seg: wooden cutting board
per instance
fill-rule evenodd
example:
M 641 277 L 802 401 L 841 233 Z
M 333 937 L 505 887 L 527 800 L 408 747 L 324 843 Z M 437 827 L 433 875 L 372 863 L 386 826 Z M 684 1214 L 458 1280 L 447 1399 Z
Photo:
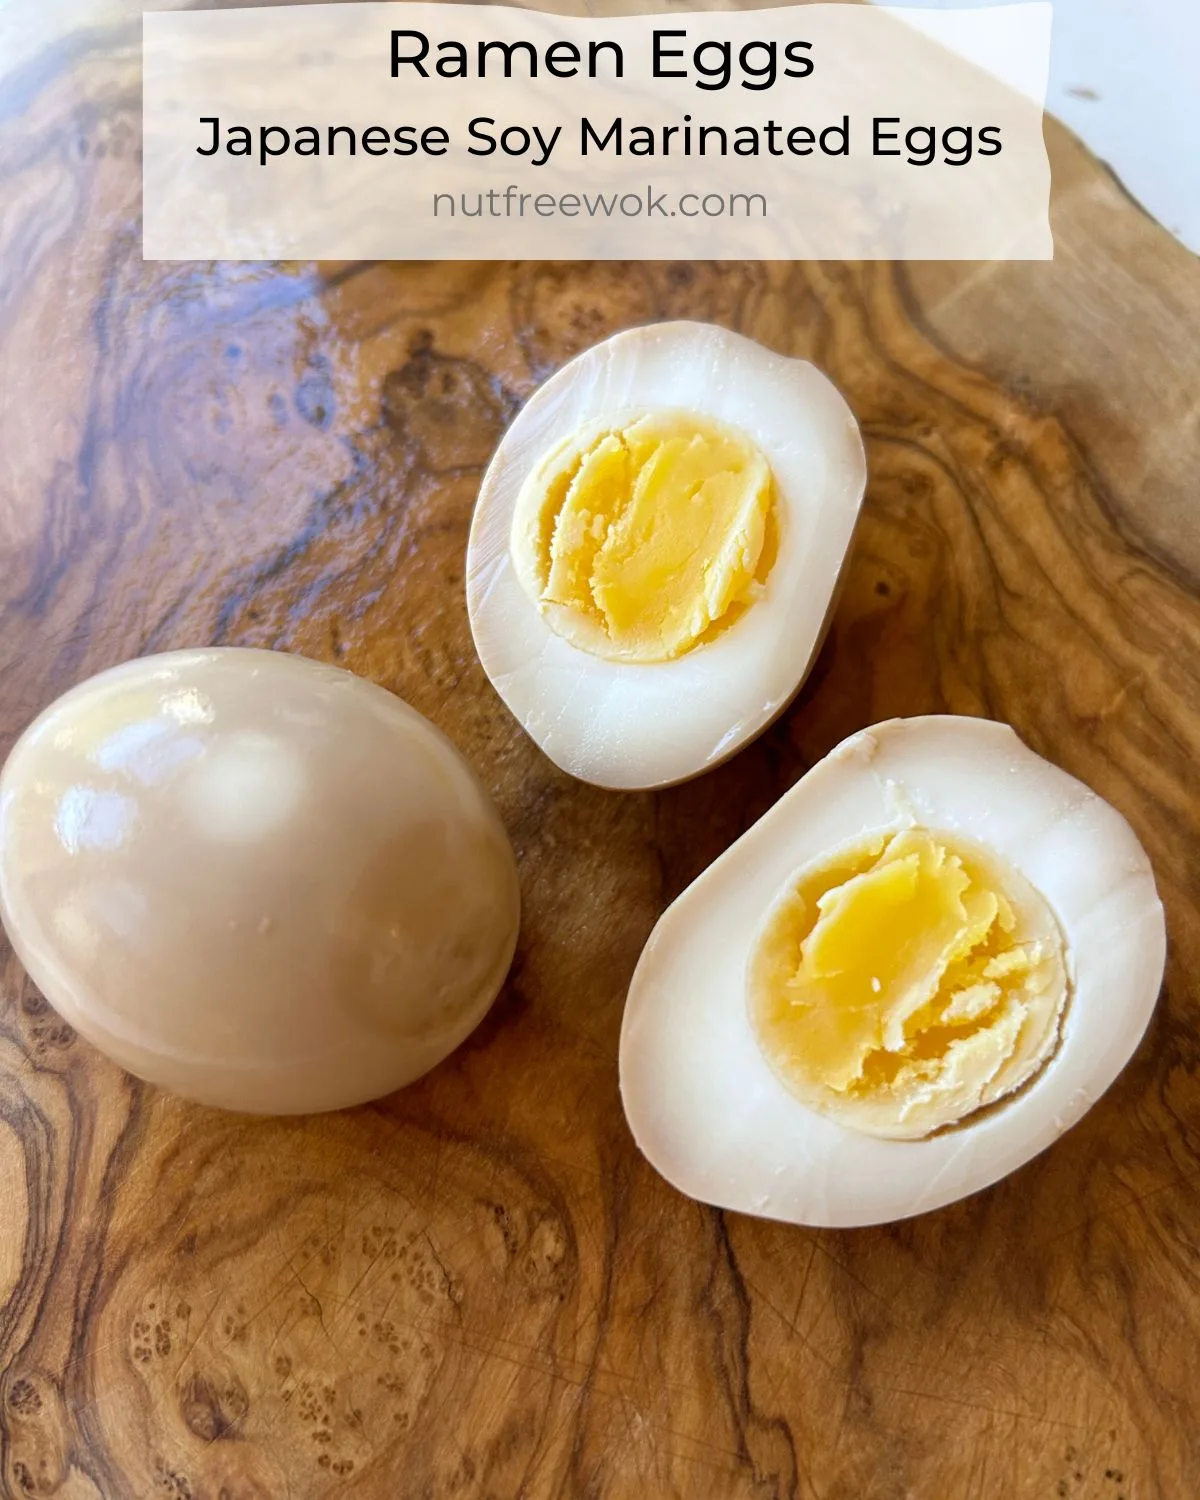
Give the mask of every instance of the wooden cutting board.
M 519 853 L 526 916 L 512 978 L 480 1032 L 433 1076 L 391 1099 L 334 1117 L 249 1122 L 174 1101 L 128 1079 L 58 1022 L 3 948 L 0 974 L 0 1495 L 260 1500 L 342 1494 L 373 1500 L 694 1500 L 1015 1500 L 1188 1500 L 1200 1492 L 1200 814 L 1195 772 L 1200 743 L 1200 269 L 1054 124 L 1056 262 L 1024 265 L 151 265 L 139 255 L 137 22 L 112 18 L 41 41 L 27 5 L 9 12 L 0 133 L 0 753 L 48 700 L 93 671 L 135 654 L 208 641 L 266 646 L 336 661 L 397 691 L 455 738 L 493 792 Z M 970 1201 L 891 1228 L 819 1233 L 717 1212 L 681 1198 L 638 1157 L 620 1113 L 615 1055 L 624 991 L 642 944 L 663 907 L 842 735 L 877 719 L 934 710 L 996 716 L 1118 805 L 1151 852 L 1167 907 L 1172 953 L 1165 995 L 1143 1046 L 1111 1092 L 1045 1156 Z M 657 796 L 605 794 L 558 774 L 503 710 L 474 659 L 462 592 L 466 532 L 481 468 L 520 401 L 571 354 L 615 329 L 668 316 L 712 319 L 819 362 L 845 392 L 865 431 L 872 479 L 848 588 L 809 686 L 781 723 L 720 771 Z

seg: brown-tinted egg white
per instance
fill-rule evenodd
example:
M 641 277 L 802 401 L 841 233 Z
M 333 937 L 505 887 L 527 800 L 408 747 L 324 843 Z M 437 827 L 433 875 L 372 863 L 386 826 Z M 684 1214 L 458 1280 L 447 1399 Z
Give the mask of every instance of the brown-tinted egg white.
M 194 1099 L 236 1110 L 287 1113 L 337 1108 L 376 1097 L 414 1080 L 446 1056 L 478 1023 L 502 984 L 515 946 L 519 901 L 513 852 L 488 798 L 455 748 L 424 718 L 388 692 L 340 670 L 278 652 L 210 648 L 133 661 L 83 683 L 58 700 L 21 736 L 0 776 L 0 913 L 17 954 L 48 999 L 80 1032 L 132 1073 Z

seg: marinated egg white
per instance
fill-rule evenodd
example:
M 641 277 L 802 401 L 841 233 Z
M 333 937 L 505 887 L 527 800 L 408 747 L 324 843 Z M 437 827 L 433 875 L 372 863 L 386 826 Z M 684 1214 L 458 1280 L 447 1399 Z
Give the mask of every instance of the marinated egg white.
M 22 735 L 0 774 L 0 914 L 14 949 L 51 1004 L 82 1034 L 133 1074 L 202 1102 L 249 1112 L 291 1113 L 339 1108 L 384 1094 L 415 1079 L 445 1057 L 477 1025 L 501 986 L 515 946 L 519 903 L 514 858 L 498 817 L 465 761 L 432 724 L 393 695 L 346 672 L 280 652 L 210 648 L 135 660 L 91 679 L 62 696 Z
M 503 700 L 546 755 L 571 775 L 613 789 L 653 788 L 686 779 L 724 760 L 766 727 L 799 689 L 820 644 L 858 516 L 867 470 L 858 426 L 841 395 L 817 369 L 715 326 L 678 321 L 619 333 L 570 362 L 535 393 L 506 433 L 485 476 L 474 515 L 467 560 L 467 596 L 472 630 L 483 667 Z
M 620 1043 L 621 1095 L 635 1139 L 652 1164 L 681 1191 L 704 1202 L 776 1219 L 832 1227 L 884 1222 L 932 1209 L 982 1188 L 1023 1164 L 1079 1119 L 1124 1067 L 1149 1021 L 1166 961 L 1164 920 L 1147 857 L 1124 818 L 1089 789 L 1024 746 L 1008 726 L 968 717 L 929 717 L 883 723 L 850 737 L 815 767 L 673 903 L 654 928 L 631 982 Z

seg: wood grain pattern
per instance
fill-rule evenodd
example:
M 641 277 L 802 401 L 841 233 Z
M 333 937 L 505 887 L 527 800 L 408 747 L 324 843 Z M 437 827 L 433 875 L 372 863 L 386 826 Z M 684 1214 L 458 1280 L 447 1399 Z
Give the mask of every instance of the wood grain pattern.
M 322 1119 L 248 1122 L 182 1104 L 127 1080 L 58 1022 L 3 949 L 0 985 L 0 1496 L 77 1500 L 277 1500 L 284 1497 L 767 1500 L 1188 1500 L 1200 1492 L 1200 808 L 1194 774 L 1200 739 L 1200 404 L 1200 272 L 1075 143 L 1052 126 L 1059 258 L 1053 266 L 439 265 L 267 266 L 143 264 L 138 237 L 136 26 L 121 7 L 51 44 L 18 6 L 0 96 L 0 754 L 39 707 L 89 672 L 139 652 L 210 641 L 270 646 L 335 660 L 396 690 L 447 730 L 485 776 L 520 853 L 526 920 L 512 979 L 480 1033 L 427 1080 L 374 1106 Z M 1151 852 L 1167 907 L 1172 953 L 1165 996 L 1143 1047 L 1110 1094 L 1055 1148 L 995 1189 L 892 1229 L 812 1233 L 707 1210 L 676 1195 L 635 1153 L 618 1106 L 616 1048 L 624 987 L 661 908 L 839 737 L 881 716 L 934 710 L 996 715 L 1123 809 Z M 850 580 L 830 638 L 803 696 L 768 734 L 719 772 L 660 795 L 613 795 L 570 782 L 537 753 L 491 693 L 472 652 L 461 586 L 466 532 L 479 473 L 506 422 L 537 381 L 586 344 L 622 326 L 674 315 L 713 319 L 820 362 L 846 392 L 867 433 L 872 483 Z

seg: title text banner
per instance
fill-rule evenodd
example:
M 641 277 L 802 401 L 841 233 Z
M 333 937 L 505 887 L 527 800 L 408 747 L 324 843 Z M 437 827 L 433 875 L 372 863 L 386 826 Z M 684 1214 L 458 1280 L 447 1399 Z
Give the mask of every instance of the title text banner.
M 913 13 L 917 26 L 870 6 L 831 5 L 583 18 L 487 5 L 375 3 L 147 14 L 144 19 L 144 254 L 150 259 L 703 258 L 989 259 L 1050 257 L 1049 168 L 1040 125 L 1049 57 L 1050 5 L 1042 3 Z

